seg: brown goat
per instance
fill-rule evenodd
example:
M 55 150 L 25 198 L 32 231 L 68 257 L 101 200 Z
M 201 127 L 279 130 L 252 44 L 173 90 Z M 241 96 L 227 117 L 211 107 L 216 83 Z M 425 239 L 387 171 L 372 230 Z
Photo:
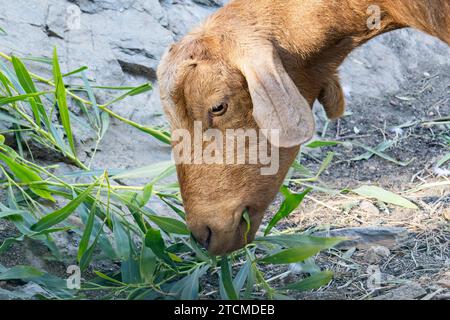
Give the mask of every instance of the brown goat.
M 413 27 L 428 33 L 450 44 L 450 0 L 235 0 L 216 12 L 201 25 L 169 49 L 158 68 L 158 76 L 163 106 L 173 130 L 184 129 L 194 135 L 194 121 L 200 122 L 204 129 L 216 128 L 225 133 L 228 128 L 280 130 L 278 141 L 266 135 L 279 154 L 279 171 L 274 175 L 261 175 L 262 164 L 177 163 L 177 171 L 187 215 L 188 225 L 194 236 L 213 254 L 222 254 L 245 246 L 243 211 L 248 210 L 252 226 L 248 239 L 253 240 L 266 209 L 276 195 L 289 168 L 303 143 L 310 139 L 314 132 L 314 121 L 311 107 L 316 99 L 322 103 L 329 118 L 335 119 L 344 113 L 344 97 L 336 69 L 353 49 L 380 34 L 404 27 Z M 374 5 L 380 9 L 381 21 L 375 29 L 368 26 L 368 8 Z M 177 146 L 179 141 L 175 139 L 172 145 Z

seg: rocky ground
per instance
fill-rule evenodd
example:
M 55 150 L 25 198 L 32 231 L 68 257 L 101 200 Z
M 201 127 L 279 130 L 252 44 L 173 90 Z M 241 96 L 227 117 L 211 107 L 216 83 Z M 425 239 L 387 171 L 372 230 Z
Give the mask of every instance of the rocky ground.
M 448 126 L 431 124 L 434 120 L 450 116 L 450 49 L 442 42 L 416 31 L 401 30 L 380 37 L 354 52 L 340 69 L 348 103 L 347 114 L 340 121 L 326 125 L 320 106 L 316 107 L 318 122 L 318 135 L 327 139 L 356 142 L 373 148 L 387 139 L 396 143 L 384 152 L 399 161 L 410 162 L 406 167 L 373 155 L 369 160 L 351 161 L 363 153 L 364 149 L 341 146 L 309 151 L 301 161 L 312 170 L 316 170 L 327 151 L 336 151 L 335 161 L 321 178 L 324 185 L 330 188 L 339 189 L 372 183 L 405 195 L 419 205 L 420 210 L 414 211 L 392 207 L 362 199 L 350 194 L 344 195 L 311 194 L 302 206 L 285 224 L 285 228 L 349 228 L 398 227 L 406 235 L 401 242 L 373 243 L 369 246 L 355 245 L 318 256 L 318 266 L 334 269 L 337 278 L 326 288 L 297 297 L 313 299 L 378 298 L 448 299 L 450 278 L 449 225 L 450 192 L 448 186 L 429 188 L 408 193 L 406 191 L 423 184 L 448 180 L 448 173 L 435 170 L 435 162 L 449 150 L 441 136 L 449 135 Z M 0 52 L 21 56 L 50 57 L 54 46 L 58 48 L 64 71 L 88 65 L 90 78 L 103 85 L 135 85 L 150 81 L 156 89 L 113 106 L 113 111 L 144 125 L 164 125 L 155 76 L 155 69 L 165 48 L 225 2 L 220 0 L 98 0 L 21 0 L 13 1 L 0 0 L 0 26 L 8 34 L 0 36 Z M 95 168 L 120 168 L 137 167 L 168 159 L 170 150 L 142 133 L 118 121 L 113 122 L 101 145 L 94 164 Z M 39 250 L 26 243 L 0 258 L 0 263 L 5 265 L 41 263 Z M 74 133 L 81 159 L 92 150 L 93 133 L 77 125 Z M 8 226 L 0 223 L 0 239 L 4 239 L 14 231 Z M 45 268 L 59 274 L 64 273 L 64 268 L 49 262 Z M 380 279 L 375 286 L 368 286 L 375 270 L 379 270 Z M 43 163 L 54 161 L 43 151 L 37 159 Z M 33 71 L 46 74 L 40 64 L 29 62 Z M 109 98 L 106 92 L 98 100 L 105 101 Z M 274 213 L 278 200 L 269 211 Z M 267 270 L 275 275 L 281 270 Z

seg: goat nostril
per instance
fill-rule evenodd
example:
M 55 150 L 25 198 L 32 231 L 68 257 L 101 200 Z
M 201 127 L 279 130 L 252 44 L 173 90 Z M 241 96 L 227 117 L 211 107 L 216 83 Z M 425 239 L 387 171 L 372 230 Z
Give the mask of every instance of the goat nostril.
M 211 240 L 212 234 L 211 228 L 207 227 L 207 234 L 208 232 L 206 239 L 204 243 L 204 247 L 207 249 L 209 248 Z

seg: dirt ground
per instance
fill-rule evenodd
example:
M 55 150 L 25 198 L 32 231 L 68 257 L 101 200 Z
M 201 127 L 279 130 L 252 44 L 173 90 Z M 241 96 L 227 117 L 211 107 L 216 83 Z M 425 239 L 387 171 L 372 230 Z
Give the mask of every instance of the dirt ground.
M 320 255 L 316 260 L 317 266 L 335 271 L 335 277 L 331 284 L 315 292 L 297 295 L 301 299 L 450 299 L 450 184 L 414 191 L 417 187 L 436 182 L 443 184 L 450 181 L 448 171 L 435 169 L 435 162 L 449 152 L 449 144 L 441 139 L 450 133 L 449 126 L 428 124 L 435 119 L 442 119 L 450 114 L 449 75 L 448 70 L 435 70 L 434 74 L 412 75 L 399 92 L 382 100 L 369 99 L 351 102 L 348 107 L 348 115 L 337 122 L 329 125 L 323 137 L 329 140 L 351 141 L 373 148 L 387 140 L 395 141 L 394 145 L 383 152 L 398 161 L 407 162 L 411 161 L 410 165 L 402 166 L 375 155 L 367 160 L 349 161 L 367 151 L 361 148 L 337 147 L 327 147 L 304 156 L 302 163 L 314 172 L 320 167 L 320 161 L 329 150 L 336 153 L 333 163 L 321 177 L 321 185 L 331 189 L 355 188 L 361 185 L 376 185 L 402 195 L 418 205 L 419 210 L 406 209 L 364 199 L 351 193 L 334 195 L 316 192 L 310 194 L 299 209 L 291 215 L 283 227 L 304 230 L 315 228 L 322 229 L 392 227 L 403 227 L 407 233 L 402 239 L 386 246 L 364 245 L 331 251 Z M 281 282 L 291 282 L 292 273 Z M 270 210 L 276 212 L 277 206 L 276 202 Z M 292 189 L 302 189 L 292 183 Z M 378 279 L 374 286 L 373 279 Z

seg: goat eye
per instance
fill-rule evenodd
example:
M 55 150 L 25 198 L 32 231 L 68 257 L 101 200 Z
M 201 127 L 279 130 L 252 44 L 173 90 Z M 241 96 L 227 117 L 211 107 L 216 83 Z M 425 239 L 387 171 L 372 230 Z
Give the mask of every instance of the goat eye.
M 229 107 L 225 104 L 220 104 L 210 109 L 210 113 L 214 116 L 222 116 L 227 111 L 227 107 Z

